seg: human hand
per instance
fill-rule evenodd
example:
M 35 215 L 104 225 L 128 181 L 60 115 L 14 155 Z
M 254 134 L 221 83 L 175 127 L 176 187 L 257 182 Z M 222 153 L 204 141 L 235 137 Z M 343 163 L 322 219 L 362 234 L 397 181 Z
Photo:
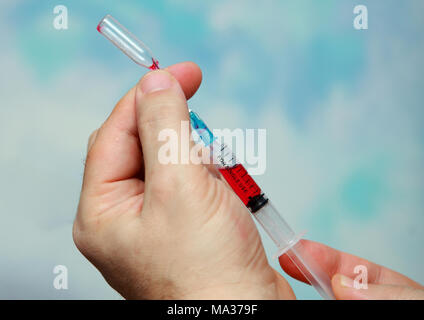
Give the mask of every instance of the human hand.
M 424 287 L 405 276 L 399 273 L 350 254 L 342 252 L 316 242 L 305 240 L 301 240 L 306 251 L 313 256 L 332 280 L 332 288 L 337 300 L 360 300 L 364 299 L 375 300 L 419 300 L 424 299 Z M 279 259 L 280 264 L 286 273 L 298 280 L 309 283 L 298 270 L 287 255 L 282 255 Z M 368 280 L 367 289 L 356 289 L 354 286 L 354 278 L 359 275 L 354 273 L 354 268 L 359 265 L 366 266 Z
M 164 144 L 158 140 L 158 133 L 164 129 L 172 129 L 180 135 L 181 121 L 189 120 L 186 98 L 190 98 L 201 84 L 201 70 L 194 63 L 181 63 L 163 70 L 150 72 L 120 100 L 105 123 L 90 136 L 81 195 L 73 231 L 74 240 L 78 248 L 99 270 L 110 285 L 126 298 L 158 299 L 162 298 L 227 299 L 271 299 L 294 298 L 294 294 L 285 279 L 269 266 L 258 232 L 249 212 L 220 176 L 204 165 L 186 164 L 161 164 L 158 160 L 158 150 Z

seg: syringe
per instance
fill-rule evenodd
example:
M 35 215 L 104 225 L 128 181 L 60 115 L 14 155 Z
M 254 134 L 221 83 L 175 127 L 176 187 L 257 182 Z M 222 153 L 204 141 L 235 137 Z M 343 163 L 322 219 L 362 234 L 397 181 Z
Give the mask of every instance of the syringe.
M 233 190 L 278 247 L 278 255 L 287 254 L 303 275 L 324 299 L 334 299 L 329 276 L 323 271 L 321 267 L 305 250 L 300 241 L 302 234 L 297 236 L 248 173 L 246 169 L 239 163 L 231 150 L 224 144 L 218 142 L 203 120 L 194 112 L 189 109 L 191 127 L 199 136 L 204 145 L 209 148 L 213 162 Z M 149 48 L 132 34 L 115 19 L 111 15 L 106 15 L 97 26 L 97 30 L 137 64 L 152 70 L 159 69 L 158 61 L 153 56 Z

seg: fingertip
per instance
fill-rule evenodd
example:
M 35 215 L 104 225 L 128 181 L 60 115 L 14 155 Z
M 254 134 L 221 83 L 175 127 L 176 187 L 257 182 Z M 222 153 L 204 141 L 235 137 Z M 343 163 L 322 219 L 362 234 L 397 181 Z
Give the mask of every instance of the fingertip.
M 135 97 L 136 103 L 136 110 L 139 111 L 140 104 L 147 95 L 151 96 L 151 94 L 161 94 L 160 91 L 168 91 L 176 94 L 185 100 L 185 95 L 178 81 L 171 73 L 166 70 L 156 70 L 148 73 L 142 77 L 136 86 L 136 93 Z
M 200 68 L 195 62 L 187 61 L 170 66 L 164 69 L 171 73 L 179 82 L 184 92 L 187 100 L 195 94 L 199 87 L 202 81 L 202 72 Z
M 342 293 L 343 293 L 343 289 L 341 287 L 341 275 L 339 274 L 335 274 L 331 279 L 331 284 L 333 292 L 337 300 L 344 300 Z
M 355 294 L 354 289 L 353 280 L 350 278 L 341 274 L 336 274 L 332 277 L 331 282 L 333 292 L 337 300 L 350 300 L 355 299 L 354 292 Z
M 334 287 L 353 288 L 353 280 L 339 273 L 336 273 L 331 279 L 331 285 Z
M 160 69 L 162 70 L 157 70 L 151 71 L 142 76 L 137 84 L 137 89 L 141 90 L 144 94 L 154 90 L 163 89 L 167 89 L 172 86 L 172 84 L 176 81 L 172 74 L 165 69 Z
M 179 63 L 167 67 L 162 70 L 166 70 L 171 73 L 175 76 L 183 77 L 188 75 L 189 76 L 193 77 L 200 81 L 202 80 L 202 72 L 199 66 L 195 63 L 191 61 L 187 61 Z

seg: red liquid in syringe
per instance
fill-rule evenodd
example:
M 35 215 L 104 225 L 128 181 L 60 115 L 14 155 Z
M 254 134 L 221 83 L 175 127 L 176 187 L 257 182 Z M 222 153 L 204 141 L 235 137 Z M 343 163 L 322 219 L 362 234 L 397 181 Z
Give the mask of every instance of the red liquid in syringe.
M 268 201 L 264 196 L 261 190 L 254 180 L 250 176 L 245 168 L 241 164 L 237 164 L 232 167 L 224 167 L 219 169 L 222 175 L 229 184 L 233 190 L 245 205 L 249 208 L 251 212 L 256 212 L 265 205 Z

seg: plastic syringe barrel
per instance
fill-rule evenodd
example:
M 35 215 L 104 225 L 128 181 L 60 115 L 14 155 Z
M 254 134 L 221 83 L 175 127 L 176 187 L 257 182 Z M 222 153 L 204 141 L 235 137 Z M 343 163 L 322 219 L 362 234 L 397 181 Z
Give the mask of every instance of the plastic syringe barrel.
M 297 267 L 299 270 L 309 282 L 317 291 L 321 296 L 323 298 L 327 300 L 336 300 L 333 291 L 332 292 L 331 280 L 329 277 L 317 263 L 317 261 L 313 259 L 310 253 L 306 252 L 303 245 L 301 241 L 297 241 L 288 251 L 287 249 L 287 254 L 292 261 Z
M 331 281 L 328 275 L 324 272 L 322 268 L 305 249 L 300 240 L 301 236 L 297 236 L 275 208 L 270 201 L 265 206 L 255 213 L 253 215 L 255 218 L 278 247 L 278 257 L 286 253 L 302 274 L 324 299 L 335 300 L 331 285 Z
M 261 195 L 266 201 L 262 201 L 260 206 L 254 210 L 249 206 L 248 209 L 278 247 L 278 257 L 286 253 L 293 262 L 308 281 L 318 292 L 324 299 L 334 299 L 329 277 L 309 254 L 304 250 L 301 242 L 299 242 L 301 235 L 296 235 L 290 227 L 268 199 Z M 193 111 L 189 109 L 192 129 L 196 131 L 203 143 L 210 148 L 212 152 L 223 150 L 222 146 L 216 139 L 211 131 L 200 117 Z M 231 159 L 229 165 L 237 163 L 234 155 L 230 155 Z M 217 161 L 216 165 L 219 169 L 223 166 Z M 232 181 L 228 181 L 230 185 Z

